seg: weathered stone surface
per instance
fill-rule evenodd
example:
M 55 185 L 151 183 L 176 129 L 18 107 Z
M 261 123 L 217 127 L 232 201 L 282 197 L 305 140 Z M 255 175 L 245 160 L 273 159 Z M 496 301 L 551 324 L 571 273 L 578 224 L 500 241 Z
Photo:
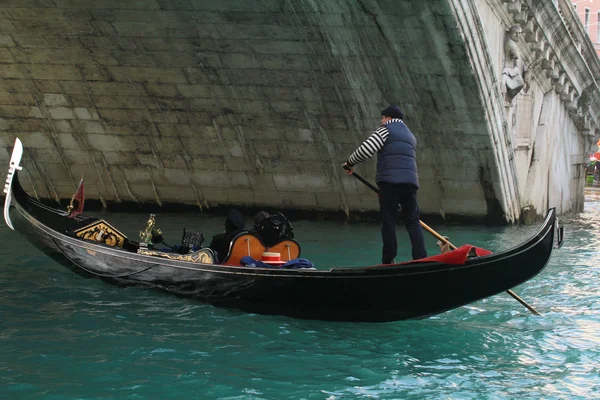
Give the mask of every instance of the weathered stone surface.
M 585 38 L 565 7 L 567 0 L 559 0 L 562 18 L 552 2 L 486 2 L 474 0 L 446 0 L 442 2 L 386 1 L 176 0 L 2 0 L 0 8 L 0 158 L 7 161 L 11 144 L 18 135 L 36 159 L 24 161 L 39 196 L 70 198 L 74 187 L 70 176 L 86 175 L 89 197 L 111 201 L 249 204 L 253 205 L 338 210 L 377 210 L 377 196 L 340 170 L 341 163 L 377 127 L 379 111 L 391 101 L 405 109 L 407 123 L 419 139 L 420 197 L 422 212 L 500 217 L 514 222 L 526 206 L 540 213 L 551 205 L 563 212 L 580 209 L 583 177 L 578 170 L 597 127 L 598 96 L 587 96 L 585 113 L 579 107 L 578 98 L 600 73 L 600 65 L 586 44 L 580 54 L 566 37 Z M 523 89 L 507 107 L 504 103 L 498 73 L 503 67 L 505 29 L 520 23 L 528 36 L 516 40 L 513 47 L 533 72 L 528 90 Z M 372 180 L 375 170 L 373 160 L 358 167 L 362 175 Z M 532 19 L 510 11 L 526 4 Z M 546 56 L 540 66 L 554 65 L 553 70 L 535 69 L 537 56 Z M 500 216 L 491 205 L 501 204 Z

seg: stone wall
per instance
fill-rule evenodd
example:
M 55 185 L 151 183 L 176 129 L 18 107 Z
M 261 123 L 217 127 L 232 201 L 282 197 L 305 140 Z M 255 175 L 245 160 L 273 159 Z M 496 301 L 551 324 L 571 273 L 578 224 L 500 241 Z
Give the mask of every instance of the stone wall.
M 85 178 L 88 197 L 107 202 L 172 202 L 199 205 L 238 204 L 319 210 L 377 210 L 377 197 L 341 170 L 340 165 L 377 125 L 381 108 L 395 102 L 405 110 L 407 123 L 419 140 L 420 202 L 424 213 L 515 219 L 520 214 L 516 180 L 505 175 L 515 175 L 509 149 L 499 156 L 496 137 L 507 132 L 481 99 L 489 91 L 494 99 L 494 84 L 483 81 L 464 38 L 471 40 L 456 12 L 469 7 L 471 17 L 479 21 L 474 1 L 344 0 L 7 0 L 0 1 L 0 161 L 7 160 L 16 135 L 25 145 L 25 184 L 38 198 L 70 198 L 81 175 Z M 358 166 L 358 172 L 373 180 L 374 161 Z

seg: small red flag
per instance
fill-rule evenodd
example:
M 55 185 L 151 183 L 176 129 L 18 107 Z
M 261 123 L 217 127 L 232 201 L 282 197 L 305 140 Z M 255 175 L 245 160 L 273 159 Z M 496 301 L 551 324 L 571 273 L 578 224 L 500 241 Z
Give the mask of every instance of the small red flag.
M 79 186 L 76 192 L 72 198 L 69 207 L 68 213 L 68 218 L 73 218 L 82 213 L 83 211 L 85 194 L 84 187 L 83 179 L 81 179 Z M 77 206 L 75 209 L 73 206 L 73 201 L 77 201 Z

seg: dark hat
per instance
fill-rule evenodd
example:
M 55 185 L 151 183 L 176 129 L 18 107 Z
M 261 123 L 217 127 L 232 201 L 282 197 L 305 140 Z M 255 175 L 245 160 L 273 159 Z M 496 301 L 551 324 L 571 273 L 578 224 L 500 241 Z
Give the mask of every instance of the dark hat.
M 399 107 L 395 105 L 390 105 L 390 106 L 384 109 L 381 113 L 382 116 L 390 116 L 388 117 L 403 119 L 404 117 L 403 113 Z
M 227 231 L 238 230 L 244 229 L 245 221 L 244 217 L 241 212 L 236 209 L 231 209 L 228 213 L 227 218 L 225 222 L 225 226 Z

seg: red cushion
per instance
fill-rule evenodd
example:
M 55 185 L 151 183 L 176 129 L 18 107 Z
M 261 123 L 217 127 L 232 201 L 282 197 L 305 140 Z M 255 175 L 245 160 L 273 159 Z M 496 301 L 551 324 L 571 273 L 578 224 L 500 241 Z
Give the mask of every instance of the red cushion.
M 444 254 L 440 254 L 422 259 L 405 262 L 398 264 L 409 264 L 421 262 L 438 262 L 451 265 L 461 265 L 465 263 L 471 250 L 474 249 L 476 256 L 484 256 L 492 254 L 492 252 L 488 250 L 479 248 L 468 244 L 460 247 L 454 250 Z

